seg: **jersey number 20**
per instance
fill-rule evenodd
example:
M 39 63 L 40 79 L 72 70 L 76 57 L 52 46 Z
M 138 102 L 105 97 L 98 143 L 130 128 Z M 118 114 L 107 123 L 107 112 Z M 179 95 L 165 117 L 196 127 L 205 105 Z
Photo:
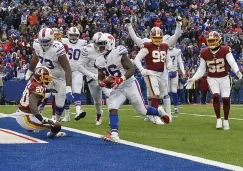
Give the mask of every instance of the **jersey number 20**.
M 165 61 L 166 53 L 165 51 L 152 51 L 153 62 L 156 63 L 160 62 L 164 62 Z

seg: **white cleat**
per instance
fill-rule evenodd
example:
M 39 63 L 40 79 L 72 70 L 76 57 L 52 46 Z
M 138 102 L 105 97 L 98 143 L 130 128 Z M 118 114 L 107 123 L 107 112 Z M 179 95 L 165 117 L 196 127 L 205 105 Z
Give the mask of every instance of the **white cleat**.
M 65 115 L 63 119 L 60 121 L 65 122 L 69 122 L 70 120 L 70 115 L 68 116 Z
M 144 120 L 145 121 L 150 121 L 154 123 L 155 123 L 155 121 L 154 116 L 150 115 L 147 115 Z
M 101 125 L 102 121 L 103 110 L 101 110 L 101 116 L 99 117 L 97 113 L 96 120 L 96 125 L 99 125 L 97 126 Z
M 64 132 L 59 132 L 55 134 L 56 133 L 48 132 L 47 135 L 48 138 L 58 137 L 62 137 L 66 136 L 66 133 Z
M 223 123 L 223 129 L 225 130 L 229 130 L 230 128 L 228 120 L 224 120 Z
M 105 141 L 110 142 L 112 142 L 116 144 L 118 144 L 120 141 L 120 139 L 117 132 L 111 132 L 113 133 L 109 132 L 108 131 L 108 135 L 100 137 Z
M 154 123 L 157 125 L 163 125 L 164 123 L 159 116 L 153 116 L 154 120 Z
M 216 129 L 222 129 L 223 125 L 222 127 L 222 122 L 221 118 L 218 118 L 217 121 L 216 125 Z
M 50 119 L 55 120 L 56 119 L 55 115 L 52 115 L 52 118 Z

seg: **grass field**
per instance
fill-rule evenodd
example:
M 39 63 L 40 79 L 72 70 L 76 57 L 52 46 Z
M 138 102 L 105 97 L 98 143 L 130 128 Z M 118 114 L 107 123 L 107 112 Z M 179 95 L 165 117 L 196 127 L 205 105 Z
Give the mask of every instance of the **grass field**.
M 187 105 L 178 107 L 181 113 L 176 115 L 174 114 L 173 122 L 168 125 L 155 125 L 150 122 L 144 122 L 144 117 L 137 115 L 131 106 L 124 106 L 120 109 L 119 116 L 120 116 L 119 133 L 121 139 L 148 145 L 169 150 L 192 155 L 239 166 L 243 166 L 243 143 L 242 145 L 243 137 L 243 106 L 240 105 L 231 107 L 230 118 L 230 130 L 226 131 L 222 130 L 216 130 L 215 126 L 216 122 L 213 107 L 209 105 L 205 106 L 190 106 Z M 106 106 L 104 106 L 104 114 L 102 126 L 95 126 L 95 108 L 92 106 L 83 106 L 87 114 L 85 118 L 79 121 L 75 121 L 73 118 L 76 115 L 72 115 L 72 122 L 64 123 L 61 125 L 100 134 L 105 134 L 109 130 L 108 121 L 108 114 Z M 17 108 L 16 106 L 0 106 L 0 113 L 4 113 L 7 114 L 15 112 Z M 45 116 L 51 116 L 51 109 L 48 105 L 43 112 Z M 71 109 L 73 113 L 76 109 L 73 107 Z M 221 111 L 221 116 L 223 116 L 223 111 Z

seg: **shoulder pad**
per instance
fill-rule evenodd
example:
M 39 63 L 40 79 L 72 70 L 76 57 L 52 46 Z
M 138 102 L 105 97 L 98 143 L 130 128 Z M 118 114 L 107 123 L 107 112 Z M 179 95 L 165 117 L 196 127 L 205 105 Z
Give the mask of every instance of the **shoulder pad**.
M 121 45 L 117 47 L 118 49 L 118 53 L 119 55 L 123 55 L 128 54 L 128 52 L 127 48 Z

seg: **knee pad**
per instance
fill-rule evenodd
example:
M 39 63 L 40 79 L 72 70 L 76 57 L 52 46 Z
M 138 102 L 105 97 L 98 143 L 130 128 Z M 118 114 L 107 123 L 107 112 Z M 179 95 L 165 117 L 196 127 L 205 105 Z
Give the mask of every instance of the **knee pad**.
M 219 101 L 220 95 L 216 93 L 217 94 L 213 94 L 213 102 L 214 104 L 219 103 Z
M 228 97 L 224 97 L 223 99 L 222 97 L 223 104 L 226 105 L 230 105 L 230 98 Z

